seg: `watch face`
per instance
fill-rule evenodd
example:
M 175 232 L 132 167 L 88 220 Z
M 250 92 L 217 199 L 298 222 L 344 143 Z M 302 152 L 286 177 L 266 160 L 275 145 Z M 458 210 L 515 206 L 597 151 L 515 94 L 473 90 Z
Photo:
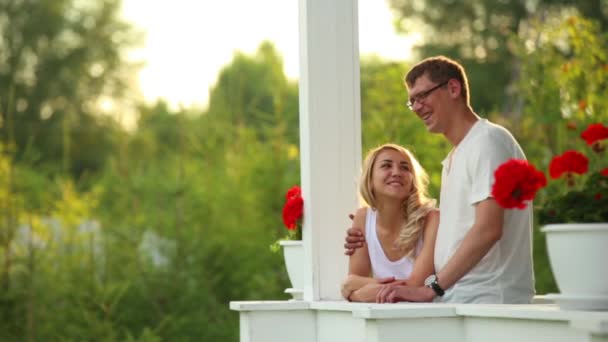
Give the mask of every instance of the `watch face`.
M 429 287 L 437 279 L 436 275 L 432 274 L 425 279 L 424 284 L 425 286 Z

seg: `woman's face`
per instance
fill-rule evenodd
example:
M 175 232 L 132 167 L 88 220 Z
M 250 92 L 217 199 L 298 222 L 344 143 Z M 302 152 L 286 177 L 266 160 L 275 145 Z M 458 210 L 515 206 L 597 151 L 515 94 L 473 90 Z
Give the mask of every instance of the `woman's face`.
M 405 155 L 391 148 L 382 150 L 377 156 L 372 171 L 372 189 L 377 200 L 386 199 L 393 199 L 401 201 L 405 200 L 411 191 L 413 180 L 413 175 L 411 171 L 411 164 Z

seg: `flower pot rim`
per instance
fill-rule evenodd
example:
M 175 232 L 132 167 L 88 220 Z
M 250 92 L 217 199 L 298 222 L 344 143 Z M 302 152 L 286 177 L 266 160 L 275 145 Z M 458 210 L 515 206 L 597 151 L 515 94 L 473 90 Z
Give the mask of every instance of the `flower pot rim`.
M 280 246 L 298 246 L 302 245 L 302 240 L 280 240 L 279 243 Z
M 595 231 L 608 230 L 608 222 L 601 222 L 599 223 L 571 223 L 549 224 L 545 225 L 541 228 L 541 232 L 561 232 L 584 231 Z

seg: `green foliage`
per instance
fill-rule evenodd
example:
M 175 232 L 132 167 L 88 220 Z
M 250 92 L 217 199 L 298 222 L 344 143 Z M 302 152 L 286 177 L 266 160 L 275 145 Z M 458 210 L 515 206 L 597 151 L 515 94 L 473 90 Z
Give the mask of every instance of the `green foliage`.
M 519 67 L 520 60 L 507 46 L 512 35 L 518 34 L 534 41 L 534 34 L 527 31 L 528 20 L 533 17 L 550 19 L 561 12 L 579 13 L 600 23 L 602 30 L 608 29 L 608 14 L 604 0 L 577 1 L 571 0 L 507 1 L 479 0 L 424 0 L 388 0 L 395 14 L 394 22 L 397 31 L 407 33 L 423 33 L 424 43 L 416 47 L 417 55 L 421 58 L 441 54 L 457 59 L 466 67 L 473 96 L 472 101 L 473 107 L 484 114 L 499 110 L 505 116 L 516 115 L 510 119 L 516 121 L 521 97 L 510 88 L 516 81 L 520 74 Z
M 118 20 L 119 0 L 97 2 L 0 0 L 0 103 L 2 142 L 0 146 L 0 325 L 0 340 L 203 341 L 238 341 L 238 314 L 228 309 L 229 300 L 286 299 L 287 278 L 281 255 L 272 253 L 265 247 L 286 233 L 280 217 L 286 189 L 299 182 L 297 85 L 285 78 L 281 58 L 270 43 L 263 43 L 254 55 L 237 54 L 221 72 L 210 94 L 210 106 L 204 113 L 189 108 L 173 112 L 165 102 L 137 107 L 137 127 L 127 132 L 111 118 L 99 116 L 98 101 L 106 96 L 119 103 L 130 92 L 125 81 L 131 69 L 121 56 L 137 40 L 132 28 Z M 607 100 L 601 95 L 606 86 L 606 42 L 597 26 L 579 18 L 572 24 L 553 26 L 554 21 L 531 22 L 526 35 L 511 37 L 509 52 L 521 58 L 521 76 L 517 86 L 526 114 L 517 121 L 513 117 L 497 118 L 514 131 L 532 161 L 548 162 L 550 154 L 570 146 L 565 121 L 579 125 L 606 119 Z M 361 62 L 363 151 L 382 143 L 393 142 L 410 147 L 431 176 L 431 195 L 438 196 L 441 162 L 450 147 L 440 135 L 429 135 L 421 121 L 405 108 L 406 94 L 401 80 L 408 66 L 370 58 Z M 473 89 L 477 86 L 499 95 L 504 89 L 490 89 L 491 84 L 502 85 L 510 78 L 500 74 L 502 60 L 489 58 L 503 54 L 503 43 L 486 57 L 485 74 L 470 68 L 474 99 L 480 95 L 490 109 L 498 102 Z M 534 233 L 537 286 L 540 293 L 555 291 L 541 234 Z M 503 11 L 499 20 L 508 26 L 518 21 Z M 521 11 L 521 4 L 504 4 L 495 6 Z M 477 32 L 487 36 L 481 43 L 492 46 L 490 32 Z M 481 2 L 465 2 L 463 9 L 477 8 Z M 534 33 L 548 38 L 528 40 Z
M 566 194 L 549 199 L 544 203 L 543 207 L 539 209 L 539 224 L 562 223 L 579 223 L 602 222 L 608 222 L 608 177 L 601 175 L 597 172 L 589 176 L 585 181 L 581 189 L 569 190 Z
M 138 39 L 132 28 L 119 19 L 121 0 L 108 0 L 89 2 L 70 0 L 44 0 L 36 1 L 14 0 L 1 0 L 0 6 L 0 130 L 2 141 L 15 146 L 15 157 L 17 161 L 24 160 L 37 166 L 52 169 L 57 173 L 70 174 L 77 177 L 102 170 L 105 159 L 113 152 L 112 136 L 118 129 L 114 121 L 101 118 L 100 101 L 110 99 L 118 103 L 126 95 L 129 77 L 133 75 L 134 68 L 125 62 L 124 54 Z
M 289 84 L 284 74 L 282 60 L 270 42 L 263 42 L 254 56 L 250 57 L 237 53 L 231 64 L 220 71 L 217 83 L 210 95 L 208 115 L 234 127 L 251 127 L 262 137 L 272 133 L 266 131 L 279 129 L 285 130 L 290 140 L 296 143 L 298 136 L 298 117 L 297 86 Z
M 589 123 L 608 122 L 608 99 L 602 95 L 608 83 L 608 39 L 597 23 L 584 18 L 561 12 L 555 12 L 550 16 L 534 18 L 526 22 L 526 35 L 512 35 L 509 45 L 512 52 L 518 59 L 520 71 L 516 89 L 522 100 L 523 114 L 517 119 L 507 123 L 521 143 L 530 161 L 542 170 L 548 170 L 549 162 L 553 157 L 570 149 L 589 150 L 578 136 L 573 136 L 572 130 L 582 131 Z M 597 176 L 589 178 L 586 189 L 575 191 L 563 197 L 568 187 L 561 181 L 549 182 L 548 188 L 537 196 L 536 204 L 539 224 L 575 220 L 583 211 L 591 213 L 595 205 L 601 207 L 605 200 L 599 201 L 595 199 L 596 192 L 589 189 L 596 188 L 602 192 Z M 548 264 L 544 235 L 536 228 L 535 233 L 534 256 L 537 281 L 538 293 L 556 292 L 556 287 Z M 605 210 L 599 210 L 595 213 L 602 216 Z
M 521 59 L 521 74 L 516 88 L 523 98 L 523 115 L 518 123 L 513 123 L 514 130 L 523 144 L 531 161 L 545 170 L 553 157 L 570 149 L 590 150 L 572 130 L 581 131 L 591 123 L 608 123 L 608 98 L 601 95 L 608 84 L 608 35 L 600 31 L 598 25 L 586 19 L 579 17 L 558 15 L 548 20 L 532 20 L 528 23 L 530 32 L 534 32 L 536 39 L 530 40 L 526 37 L 514 37 L 510 43 L 515 55 Z M 560 194 L 560 184 L 551 185 L 545 195 L 551 199 Z
M 537 138 L 541 137 L 553 153 L 560 153 L 559 149 L 570 146 L 572 140 L 567 137 L 567 129 L 582 127 L 589 123 L 605 121 L 608 117 L 608 99 L 601 95 L 608 82 L 608 51 L 606 47 L 608 36 L 599 30 L 597 24 L 580 17 L 558 15 L 550 20 L 530 20 L 528 31 L 533 32 L 535 39 L 531 40 L 527 37 L 513 37 L 511 44 L 513 52 L 521 61 L 521 74 L 516 88 L 524 98 L 524 112 L 529 113 L 539 113 L 535 115 L 526 115 L 523 119 Z M 522 128 L 521 133 L 526 134 L 526 130 Z M 545 129 L 539 131 L 539 125 Z
M 471 101 L 474 108 L 481 113 L 489 113 L 496 110 L 510 112 L 515 102 L 503 86 L 509 84 L 514 72 L 514 62 L 506 43 L 510 33 L 517 32 L 521 21 L 526 17 L 530 8 L 524 1 L 499 1 L 473 0 L 458 1 L 444 0 L 423 1 L 389 0 L 390 5 L 398 15 L 394 22 L 399 32 L 422 32 L 424 36 L 424 43 L 415 48 L 416 54 L 422 58 L 439 54 L 449 56 L 460 61 L 466 68 L 472 95 Z

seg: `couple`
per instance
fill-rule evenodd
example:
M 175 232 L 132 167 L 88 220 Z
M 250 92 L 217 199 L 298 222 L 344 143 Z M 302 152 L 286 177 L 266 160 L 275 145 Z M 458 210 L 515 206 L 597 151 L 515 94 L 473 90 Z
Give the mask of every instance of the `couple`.
M 468 83 L 463 67 L 453 60 L 441 56 L 426 59 L 414 66 L 404 78 L 409 92 L 408 107 L 422 119 L 430 132 L 443 134 L 453 146 L 443 163 L 439 210 L 434 209 L 434 201 L 426 196 L 427 177 L 425 172 L 409 151 L 397 145 L 387 144 L 371 151 L 364 162 L 359 191 L 369 207 L 358 209 L 353 220 L 353 228 L 349 229 L 345 247 L 349 256 L 349 274 L 342 287 L 342 296 L 351 301 L 386 303 L 402 301 L 423 302 L 436 301 L 458 303 L 530 303 L 534 293 L 534 279 L 532 261 L 532 210 L 530 206 L 523 210 L 503 210 L 490 195 L 494 170 L 505 161 L 512 158 L 526 159 L 514 137 L 505 129 L 477 116 L 470 107 Z

